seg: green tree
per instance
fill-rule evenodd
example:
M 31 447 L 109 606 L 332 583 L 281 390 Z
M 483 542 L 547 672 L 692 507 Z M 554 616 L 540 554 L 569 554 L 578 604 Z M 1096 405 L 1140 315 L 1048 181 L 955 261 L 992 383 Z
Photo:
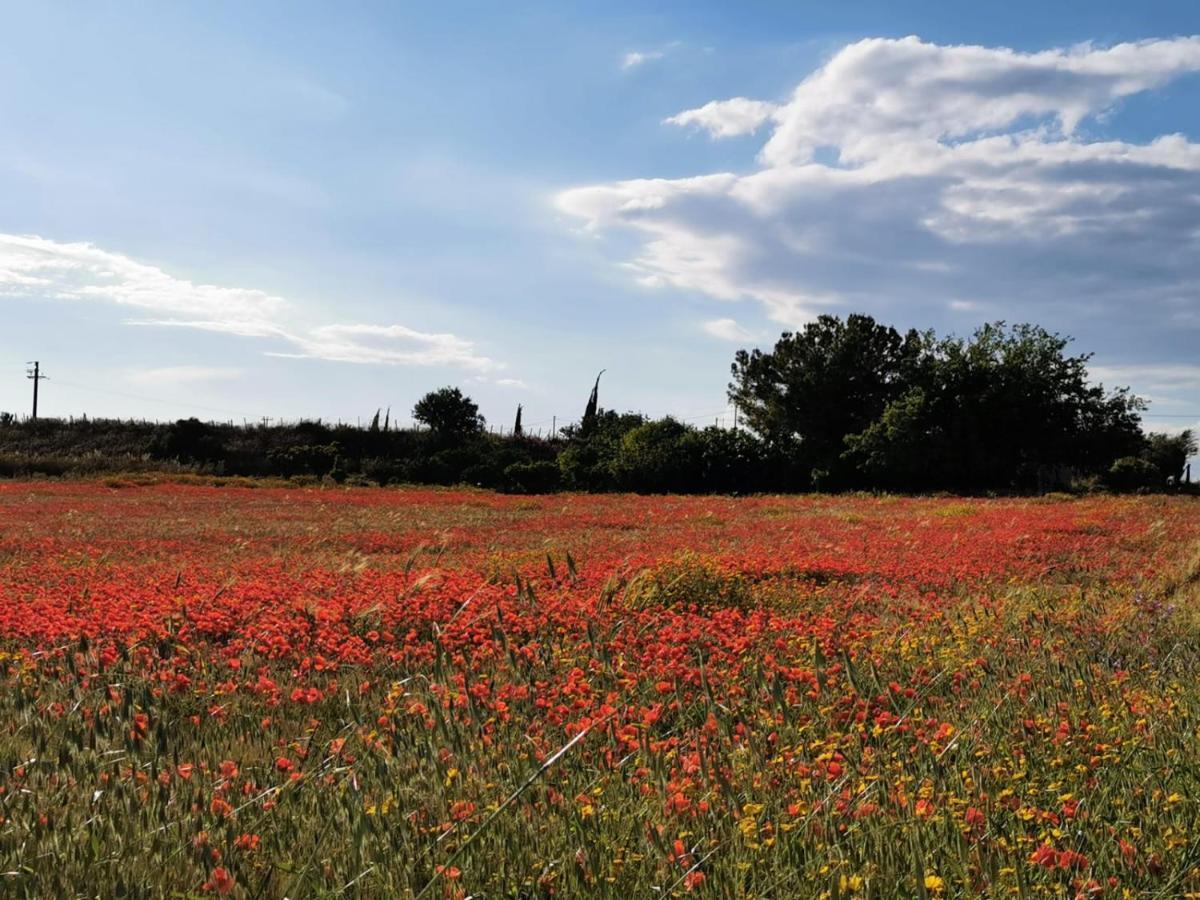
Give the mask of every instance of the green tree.
M 1198 453 L 1198 446 L 1195 434 L 1190 428 L 1176 435 L 1156 433 L 1147 436 L 1146 447 L 1141 456 L 1154 467 L 1160 477 L 1160 485 L 1172 480 L 1176 484 L 1181 481 L 1188 458 Z
M 479 433 L 484 429 L 485 420 L 479 413 L 477 404 L 455 387 L 444 387 L 428 393 L 415 404 L 412 413 L 414 419 L 423 424 L 440 437 L 459 439 Z
M 598 400 L 598 389 L 600 378 L 606 370 L 601 370 L 596 379 L 589 396 L 579 428 L 579 436 L 584 439 L 588 438 L 595 432 L 597 424 L 599 411 Z
M 566 426 L 561 432 L 567 443 L 558 457 L 563 483 L 572 489 L 595 491 L 612 490 L 616 485 L 614 466 L 623 436 L 647 421 L 643 416 L 633 413 L 620 414 L 612 410 L 601 410 L 593 417 L 591 431 L 584 436 L 581 425 Z
M 853 464 L 859 477 L 870 485 L 906 489 L 938 487 L 964 490 L 1042 487 L 1068 480 L 1071 474 L 1104 474 L 1116 458 L 1136 454 L 1142 445 L 1138 413 L 1144 403 L 1124 390 L 1109 391 L 1088 381 L 1088 355 L 1068 355 L 1069 339 L 1032 325 L 1008 326 L 999 321 L 979 328 L 969 339 L 946 338 L 931 345 L 909 388 L 886 407 L 879 419 L 857 434 L 846 436 L 845 460 Z
M 925 389 L 921 387 L 912 387 L 886 407 L 880 417 L 863 431 L 845 438 L 847 449 L 842 457 L 853 466 L 866 484 L 893 489 L 921 489 L 936 482 L 940 471 L 937 460 L 942 444 Z
M 921 368 L 931 338 L 912 330 L 904 335 L 866 315 L 852 314 L 844 320 L 826 314 L 794 333 L 784 333 L 771 351 L 738 351 L 733 364 L 729 398 L 738 405 L 747 426 L 772 444 L 796 443 L 805 465 L 836 474 L 843 466 L 844 436 L 861 432 L 878 419 L 887 405 L 912 384 Z
M 640 492 L 679 492 L 704 489 L 698 485 L 698 455 L 699 446 L 684 440 L 696 430 L 672 418 L 668 417 L 647 422 L 626 432 L 621 438 L 612 467 L 618 485 L 623 488 Z

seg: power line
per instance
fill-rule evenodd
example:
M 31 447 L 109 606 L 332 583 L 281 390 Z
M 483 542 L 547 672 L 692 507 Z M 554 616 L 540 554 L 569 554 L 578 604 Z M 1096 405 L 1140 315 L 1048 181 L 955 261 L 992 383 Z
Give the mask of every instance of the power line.
M 187 402 L 182 402 L 132 393 L 92 387 L 58 379 L 56 383 L 82 391 L 108 395 L 147 402 L 176 406 L 181 406 L 186 408 L 233 415 L 248 419 L 257 419 L 257 416 L 242 411 Z

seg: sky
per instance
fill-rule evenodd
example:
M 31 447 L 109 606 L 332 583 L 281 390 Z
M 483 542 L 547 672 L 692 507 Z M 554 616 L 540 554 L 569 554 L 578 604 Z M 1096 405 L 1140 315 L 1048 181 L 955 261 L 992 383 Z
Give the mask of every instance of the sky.
M 771 344 L 821 313 L 867 312 L 886 323 L 966 335 L 987 320 L 1030 321 L 1072 337 L 1105 386 L 1129 386 L 1152 402 L 1145 423 L 1157 431 L 1200 426 L 1200 10 L 1195 2 L 1006 2 L 354 3 L 263 2 L 0 4 L 0 410 L 28 412 L 27 360 L 42 363 L 41 415 L 366 420 L 381 407 L 403 422 L 422 393 L 449 383 L 463 387 L 493 425 L 509 427 L 519 402 L 527 429 L 578 419 L 600 369 L 602 406 L 730 425 L 725 390 L 736 349 Z

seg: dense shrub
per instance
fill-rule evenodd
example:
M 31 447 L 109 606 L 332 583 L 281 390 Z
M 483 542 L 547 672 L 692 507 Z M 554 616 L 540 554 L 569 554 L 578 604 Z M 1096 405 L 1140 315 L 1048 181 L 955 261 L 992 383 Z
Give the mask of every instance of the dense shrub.
M 560 469 L 555 462 L 541 460 L 532 462 L 520 462 L 511 464 L 505 468 L 504 473 L 507 488 L 513 492 L 527 494 L 539 494 L 550 493 L 558 489 L 560 481 Z
M 1151 461 L 1135 456 L 1128 456 L 1116 460 L 1110 468 L 1107 477 L 1107 484 L 1111 489 L 1119 491 L 1132 491 L 1142 489 L 1149 489 L 1160 485 L 1160 471 Z

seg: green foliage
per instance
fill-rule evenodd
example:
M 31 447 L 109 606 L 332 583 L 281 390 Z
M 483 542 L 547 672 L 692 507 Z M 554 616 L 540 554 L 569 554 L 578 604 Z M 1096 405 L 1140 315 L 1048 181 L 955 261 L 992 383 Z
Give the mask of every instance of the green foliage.
M 845 441 L 847 449 L 843 455 L 867 481 L 883 486 L 926 485 L 935 480 L 931 465 L 930 445 L 938 437 L 931 433 L 927 396 L 921 387 L 914 387 L 889 404 L 878 419 L 860 433 L 846 436 Z
M 183 462 L 210 462 L 220 457 L 220 444 L 219 439 L 212 426 L 194 418 L 180 420 L 167 428 L 166 432 L 157 443 L 154 455 L 167 459 L 173 459 Z
M 568 426 L 561 431 L 568 442 L 557 457 L 564 486 L 574 490 L 603 491 L 614 489 L 618 485 L 614 465 L 623 435 L 646 422 L 645 417 L 631 413 L 619 414 L 611 410 L 603 410 L 594 416 L 590 430 L 585 435 L 583 427 Z
M 580 425 L 580 432 L 583 437 L 590 437 L 596 430 L 599 412 L 598 399 L 598 389 L 600 378 L 606 370 L 601 370 L 597 377 L 590 393 Z
M 434 433 L 444 438 L 456 439 L 482 432 L 486 422 L 479 413 L 478 406 L 458 388 L 448 386 L 428 393 L 415 404 L 412 414 L 414 419 L 430 428 Z
M 1182 478 L 1188 458 L 1196 454 L 1200 449 L 1193 431 L 1188 428 L 1177 435 L 1170 435 L 1158 433 L 1149 435 L 1142 457 L 1154 467 L 1159 477 L 1159 485 L 1172 481 L 1177 484 Z
M 623 589 L 623 602 L 631 609 L 667 609 L 682 606 L 708 611 L 725 608 L 749 609 L 753 602 L 749 581 L 741 574 L 725 570 L 713 560 L 692 552 L 687 552 L 676 558 L 643 570 L 630 579 Z
M 1088 355 L 1067 355 L 1068 339 L 1032 325 L 987 324 L 966 340 L 911 331 L 903 336 L 865 316 L 851 316 L 845 321 L 825 315 L 796 334 L 785 334 L 772 352 L 737 353 L 729 395 L 744 411 L 747 424 L 770 441 L 795 439 L 799 458 L 811 467 L 822 488 L 869 487 L 908 490 L 1005 490 L 1040 489 L 1106 471 L 1117 457 L 1137 454 L 1143 445 L 1138 414 L 1145 404 L 1124 390 L 1109 392 L 1087 380 Z
M 267 454 L 268 461 L 274 473 L 286 476 L 308 475 L 323 476 L 331 473 L 340 459 L 341 447 L 335 442 L 323 445 L 313 445 L 307 444 L 269 450 Z
M 843 319 L 827 316 L 780 338 L 772 351 L 737 352 L 729 393 L 749 429 L 697 428 L 669 417 L 657 420 L 599 408 L 597 375 L 582 419 L 548 440 L 524 434 L 520 405 L 509 438 L 486 434 L 477 405 L 457 388 L 445 387 L 421 397 L 412 413 L 428 430 L 391 430 L 389 413 L 376 412 L 366 428 L 308 420 L 290 425 L 236 425 L 183 420 L 167 425 L 145 422 L 0 419 L 0 473 L 64 475 L 163 468 L 211 475 L 349 479 L 356 474 L 375 483 L 468 484 L 529 494 L 553 490 L 715 493 L 864 489 L 903 491 L 1045 491 L 1101 483 L 1124 489 L 1178 487 L 1186 459 L 1197 450 L 1194 434 L 1142 436 L 1138 414 L 1145 404 L 1124 389 L 1109 391 L 1088 381 L 1088 355 L 1069 355 L 1068 339 L 1031 325 L 988 324 L 966 339 L 889 328 L 862 314 Z
M 622 436 L 612 463 L 612 469 L 617 484 L 623 488 L 640 492 L 681 492 L 694 487 L 697 479 L 697 463 L 694 444 L 684 440 L 693 429 L 667 416 L 663 419 L 646 422 L 627 432 Z
M 505 468 L 503 474 L 509 490 L 516 493 L 529 494 L 540 494 L 551 493 L 558 489 L 560 478 L 560 469 L 555 462 L 541 460 L 539 461 L 513 463 Z
M 806 466 L 834 472 L 840 472 L 844 437 L 868 428 L 913 379 L 925 359 L 932 337 L 911 330 L 905 336 L 865 315 L 854 314 L 843 320 L 825 314 L 795 333 L 784 333 L 771 352 L 739 350 L 732 367 L 733 381 L 729 389 L 730 399 L 737 404 L 748 427 L 771 443 L 796 442 Z
M 1109 487 L 1114 490 L 1121 491 L 1147 490 L 1161 485 L 1161 474 L 1158 468 L 1148 460 L 1134 456 L 1127 456 L 1116 460 L 1109 469 L 1106 480 Z

